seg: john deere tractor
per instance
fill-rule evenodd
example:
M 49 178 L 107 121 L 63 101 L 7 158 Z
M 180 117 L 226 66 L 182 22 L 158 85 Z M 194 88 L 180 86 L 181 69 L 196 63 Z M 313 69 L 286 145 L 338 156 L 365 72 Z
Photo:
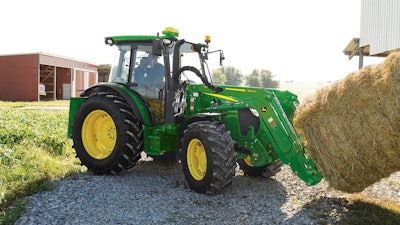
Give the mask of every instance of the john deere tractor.
M 115 36 L 105 38 L 105 43 L 118 48 L 118 55 L 110 71 L 109 82 L 98 84 L 87 89 L 77 98 L 71 98 L 68 136 L 72 137 L 77 156 L 88 169 L 98 174 L 116 174 L 132 167 L 139 161 L 142 151 L 158 160 L 176 159 L 181 162 L 182 168 L 187 183 L 194 191 L 202 193 L 217 193 L 232 182 L 237 164 L 247 174 L 253 176 L 272 176 L 279 171 L 282 163 L 290 165 L 292 171 L 309 185 L 314 185 L 320 181 L 321 177 L 312 160 L 305 155 L 304 144 L 291 124 L 298 101 L 297 96 L 287 91 L 258 88 L 227 86 L 218 86 L 212 83 L 207 61 L 213 57 L 222 64 L 224 57 L 223 50 L 209 51 L 210 39 L 208 35 L 203 43 L 193 43 L 179 38 L 178 30 L 168 27 L 159 35 Z

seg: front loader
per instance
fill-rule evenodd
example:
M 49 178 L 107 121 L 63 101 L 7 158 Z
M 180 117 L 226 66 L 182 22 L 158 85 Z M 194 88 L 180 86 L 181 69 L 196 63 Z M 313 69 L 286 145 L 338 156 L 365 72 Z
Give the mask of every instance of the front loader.
M 210 57 L 218 55 L 221 65 L 224 58 L 223 50 L 209 51 L 210 38 L 206 36 L 205 43 L 194 43 L 178 38 L 179 34 L 175 28 L 166 28 L 161 35 L 116 36 L 104 38 L 107 45 L 118 47 L 118 55 L 110 71 L 109 82 L 101 83 L 87 89 L 77 98 L 71 98 L 68 135 L 73 138 L 73 146 L 82 164 L 95 173 L 100 174 L 116 174 L 135 165 L 140 158 L 143 151 L 156 160 L 179 160 L 187 183 L 194 191 L 202 193 L 217 193 L 231 183 L 237 163 L 246 174 L 253 176 L 273 176 L 279 171 L 282 163 L 290 165 L 292 171 L 309 185 L 316 185 L 322 178 L 312 160 L 305 155 L 303 140 L 298 136 L 292 125 L 292 121 L 298 102 L 297 96 L 287 91 L 259 88 L 227 86 L 217 86 L 212 83 L 207 62 Z

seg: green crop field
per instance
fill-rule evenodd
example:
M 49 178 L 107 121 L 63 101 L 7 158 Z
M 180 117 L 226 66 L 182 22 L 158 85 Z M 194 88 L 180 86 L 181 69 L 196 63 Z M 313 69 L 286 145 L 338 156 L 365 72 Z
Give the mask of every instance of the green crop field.
M 20 102 L 0 102 L 0 224 L 8 224 L 17 218 L 23 209 L 23 205 L 20 199 L 24 196 L 32 194 L 39 191 L 47 189 L 51 180 L 61 178 L 69 174 L 77 172 L 82 169 L 74 156 L 71 140 L 67 139 L 67 132 L 68 110 L 69 101 L 39 102 L 34 103 Z

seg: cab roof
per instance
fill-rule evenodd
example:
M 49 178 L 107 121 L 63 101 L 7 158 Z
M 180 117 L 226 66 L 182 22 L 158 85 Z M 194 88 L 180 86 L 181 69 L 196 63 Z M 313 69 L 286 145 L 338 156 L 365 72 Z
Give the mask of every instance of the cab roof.
M 155 39 L 158 38 L 166 39 L 175 38 L 179 36 L 179 32 L 177 29 L 170 27 L 166 27 L 162 32 L 163 36 L 155 35 L 133 35 L 115 36 L 105 37 L 105 40 L 106 44 L 113 45 L 117 45 L 127 43 L 148 42 L 150 42 Z

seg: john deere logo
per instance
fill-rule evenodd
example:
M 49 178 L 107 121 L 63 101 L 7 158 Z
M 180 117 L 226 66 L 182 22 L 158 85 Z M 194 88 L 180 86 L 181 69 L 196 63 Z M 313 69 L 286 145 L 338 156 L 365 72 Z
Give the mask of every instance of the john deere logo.
M 261 108 L 261 112 L 267 112 L 268 108 L 266 106 L 262 106 Z

